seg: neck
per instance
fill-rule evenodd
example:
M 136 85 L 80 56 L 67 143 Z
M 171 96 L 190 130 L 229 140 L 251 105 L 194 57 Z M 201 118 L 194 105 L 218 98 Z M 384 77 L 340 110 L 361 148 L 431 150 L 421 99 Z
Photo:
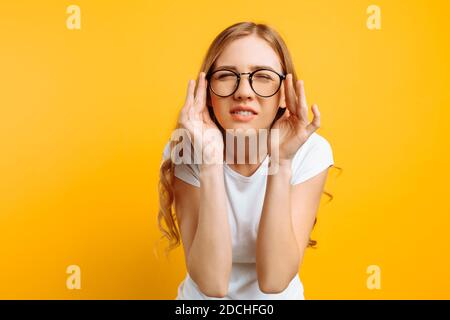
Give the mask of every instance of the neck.
M 224 160 L 227 164 L 231 164 L 237 167 L 242 167 L 240 168 L 248 167 L 250 168 L 255 166 L 258 167 L 264 160 L 268 154 L 267 149 L 258 151 L 259 142 L 258 138 L 255 146 L 250 147 L 248 139 L 245 139 L 243 146 L 237 144 L 236 137 L 233 144 L 231 140 L 227 145 L 226 140 L 224 143 L 224 150 L 223 157 L 224 155 Z

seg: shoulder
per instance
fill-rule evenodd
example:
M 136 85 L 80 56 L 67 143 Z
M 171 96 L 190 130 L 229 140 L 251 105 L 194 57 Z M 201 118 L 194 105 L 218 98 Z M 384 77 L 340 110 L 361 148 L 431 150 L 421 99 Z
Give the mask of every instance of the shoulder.
M 332 153 L 332 150 L 331 145 L 327 139 L 321 135 L 317 134 L 319 133 L 314 132 L 308 139 L 298 150 L 294 158 L 298 158 L 299 159 L 305 156 L 313 150 L 325 153 L 325 152 Z
M 315 132 L 314 132 L 302 146 L 297 151 L 292 162 L 292 173 L 291 184 L 295 184 L 300 183 L 318 174 L 330 166 L 334 164 L 334 158 L 331 145 L 327 139 Z
M 188 183 L 197 187 L 200 187 L 200 180 L 199 176 L 200 172 L 198 164 L 193 163 L 191 164 L 182 163 L 180 164 L 174 164 L 174 175 L 178 178 Z M 166 144 L 164 148 L 163 155 L 163 161 L 171 157 L 170 140 Z
M 165 160 L 169 158 L 170 156 L 170 143 L 171 141 L 170 140 L 165 144 L 163 152 L 163 156 L 162 160 Z

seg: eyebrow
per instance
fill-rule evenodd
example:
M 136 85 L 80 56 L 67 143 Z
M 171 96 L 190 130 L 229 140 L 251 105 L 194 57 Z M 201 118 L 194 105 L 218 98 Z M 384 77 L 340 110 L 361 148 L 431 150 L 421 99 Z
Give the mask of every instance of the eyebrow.
M 262 69 L 268 69 L 276 72 L 279 73 L 279 71 L 275 70 L 273 67 L 265 65 L 251 65 L 250 68 L 251 70 Z M 233 71 L 238 71 L 236 67 L 231 65 L 222 65 L 224 66 L 220 66 L 216 68 L 215 69 L 215 70 L 228 69 L 235 70 Z

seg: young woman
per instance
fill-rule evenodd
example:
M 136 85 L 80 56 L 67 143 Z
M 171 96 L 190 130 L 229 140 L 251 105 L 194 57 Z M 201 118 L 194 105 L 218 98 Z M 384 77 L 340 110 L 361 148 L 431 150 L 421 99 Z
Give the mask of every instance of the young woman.
M 288 49 L 279 34 L 267 25 L 245 22 L 232 25 L 220 33 L 211 44 L 203 62 L 197 82 L 189 80 L 185 104 L 180 113 L 177 128 L 187 130 L 192 146 L 199 147 L 202 163 L 175 163 L 173 159 L 178 142 L 173 139 L 166 144 L 161 165 L 159 225 L 164 234 L 171 242 L 170 250 L 183 242 L 187 275 L 178 288 L 177 299 L 304 299 L 303 285 L 298 275 L 305 249 L 311 242 L 310 237 L 329 168 L 334 164 L 332 150 L 327 140 L 315 132 L 320 126 L 320 115 L 317 105 L 312 105 L 313 119 L 308 122 L 308 109 L 303 82 L 298 80 Z M 230 144 L 238 135 L 239 130 L 256 130 L 267 129 L 271 136 L 265 140 L 257 135 L 259 150 L 267 151 L 255 161 L 249 161 L 253 154 L 249 142 L 244 145 L 245 163 L 238 163 L 236 149 L 238 144 Z M 276 129 L 278 139 L 271 139 Z M 261 143 L 266 144 L 268 148 L 261 148 Z M 277 168 L 272 175 L 269 169 Z

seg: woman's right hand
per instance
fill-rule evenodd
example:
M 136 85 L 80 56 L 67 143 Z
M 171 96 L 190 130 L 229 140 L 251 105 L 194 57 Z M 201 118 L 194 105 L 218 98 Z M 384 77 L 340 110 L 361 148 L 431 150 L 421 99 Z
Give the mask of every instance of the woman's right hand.
M 190 80 L 188 85 L 187 96 L 178 121 L 181 126 L 189 131 L 191 142 L 194 147 L 194 152 L 202 155 L 201 164 L 223 164 L 223 154 L 224 148 L 223 135 L 216 125 L 211 119 L 206 105 L 207 87 L 207 81 L 205 78 L 205 72 L 200 72 L 198 83 L 194 97 L 195 80 Z

